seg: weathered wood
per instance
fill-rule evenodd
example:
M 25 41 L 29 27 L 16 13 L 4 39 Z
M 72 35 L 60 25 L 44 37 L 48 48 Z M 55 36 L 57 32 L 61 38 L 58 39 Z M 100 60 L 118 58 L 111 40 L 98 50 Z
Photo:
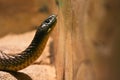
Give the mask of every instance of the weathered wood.
M 90 57 L 94 65 L 95 70 L 96 74 L 96 80 L 120 80 L 119 73 L 120 75 L 120 48 L 120 35 L 119 37 L 120 31 L 120 1 L 118 0 L 90 0 L 89 3 L 88 11 L 89 11 L 87 15 L 87 25 L 85 31 L 86 29 L 86 40 L 88 44 L 89 48 L 89 52 L 91 53 Z
M 120 11 L 120 1 L 118 0 L 55 0 L 59 2 L 59 8 L 58 13 L 59 11 L 58 18 L 58 22 L 56 30 L 54 48 L 55 48 L 54 53 L 55 51 L 55 62 L 57 73 L 57 80 L 119 80 L 120 78 L 119 79 L 120 68 L 119 70 L 120 65 L 119 60 L 120 60 L 119 56 L 120 48 L 119 50 L 120 39 L 119 35 L 120 31 L 120 15 L 119 17 Z
M 85 48 L 84 31 L 84 26 L 85 16 L 87 1 L 85 0 L 74 0 L 76 1 L 70 0 L 59 0 L 59 9 L 57 29 L 55 39 L 55 57 L 55 61 L 57 73 L 57 80 L 94 80 L 92 75 L 93 75 L 92 65 L 87 56 Z

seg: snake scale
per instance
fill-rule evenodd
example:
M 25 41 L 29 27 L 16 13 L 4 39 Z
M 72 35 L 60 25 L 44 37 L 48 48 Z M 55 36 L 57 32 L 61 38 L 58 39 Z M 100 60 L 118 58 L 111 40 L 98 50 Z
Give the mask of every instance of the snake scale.
M 14 55 L 9 55 L 5 53 L 0 53 L 0 70 L 5 71 L 17 71 L 27 67 L 28 66 L 34 62 L 42 53 L 42 51 L 43 51 L 48 39 L 50 34 L 54 27 L 57 21 L 56 16 L 57 15 L 52 15 L 50 16 L 44 21 L 42 23 L 38 28 L 34 37 L 31 43 L 30 44 L 25 50 L 18 54 Z

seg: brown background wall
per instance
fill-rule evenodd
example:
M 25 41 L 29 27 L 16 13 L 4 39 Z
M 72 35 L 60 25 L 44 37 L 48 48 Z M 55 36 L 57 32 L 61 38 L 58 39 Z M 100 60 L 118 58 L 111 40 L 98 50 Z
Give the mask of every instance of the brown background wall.
M 50 4 L 52 4 L 52 1 L 48 2 L 50 1 L 46 0 L 18 0 L 20 1 L 12 0 L 0 0 L 0 35 L 1 37 L 7 34 L 16 33 L 14 34 L 18 33 L 22 33 L 25 32 L 30 31 L 36 28 L 36 26 L 40 24 L 45 18 L 46 17 L 51 14 L 52 14 L 51 8 L 52 10 L 53 5 L 51 5 Z M 46 11 L 44 10 L 42 9 L 46 9 Z M 49 2 L 49 5 L 48 4 Z

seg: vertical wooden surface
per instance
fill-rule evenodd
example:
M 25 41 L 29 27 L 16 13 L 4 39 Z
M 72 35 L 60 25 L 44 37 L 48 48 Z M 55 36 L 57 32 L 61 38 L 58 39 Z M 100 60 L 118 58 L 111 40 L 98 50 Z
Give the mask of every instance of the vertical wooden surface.
M 57 73 L 57 80 L 120 80 L 119 73 L 120 75 L 120 53 L 119 55 L 120 49 L 120 36 L 119 38 L 120 30 L 120 15 L 119 17 L 120 11 L 120 1 L 118 0 L 55 0 L 59 2 L 58 13 L 58 22 L 56 30 L 55 43 L 54 47 L 55 49 L 55 62 Z
M 96 74 L 96 80 L 120 80 L 120 35 L 119 37 L 120 31 L 120 1 L 118 0 L 90 0 L 89 3 L 87 18 L 87 25 L 85 31 L 86 29 L 86 38 L 89 48 L 89 52 L 92 54 L 88 56 L 90 56 L 92 61 L 93 62 Z
M 54 30 L 56 31 L 55 42 L 54 49 L 55 47 L 55 61 L 57 73 L 57 80 L 94 80 L 94 72 L 92 68 L 92 65 L 88 57 L 87 58 L 86 50 L 86 46 L 84 38 L 84 30 L 85 14 L 87 6 L 87 0 L 74 0 L 76 1 L 70 0 L 57 0 L 59 4 L 58 11 L 58 19 L 57 28 Z

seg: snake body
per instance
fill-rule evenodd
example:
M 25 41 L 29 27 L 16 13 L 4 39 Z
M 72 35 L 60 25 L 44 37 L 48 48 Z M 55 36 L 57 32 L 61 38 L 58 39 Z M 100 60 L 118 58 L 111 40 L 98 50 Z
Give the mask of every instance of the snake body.
M 36 60 L 42 53 L 42 51 L 43 51 L 49 37 L 50 33 L 53 29 L 57 21 L 56 19 L 56 15 L 52 15 L 50 16 L 44 21 L 43 22 L 38 28 L 34 37 L 30 45 L 25 50 L 18 54 L 14 55 L 9 55 L 5 53 L 0 53 L 1 54 L 0 57 L 0 70 L 7 71 L 17 71 L 27 67 L 28 66 Z

